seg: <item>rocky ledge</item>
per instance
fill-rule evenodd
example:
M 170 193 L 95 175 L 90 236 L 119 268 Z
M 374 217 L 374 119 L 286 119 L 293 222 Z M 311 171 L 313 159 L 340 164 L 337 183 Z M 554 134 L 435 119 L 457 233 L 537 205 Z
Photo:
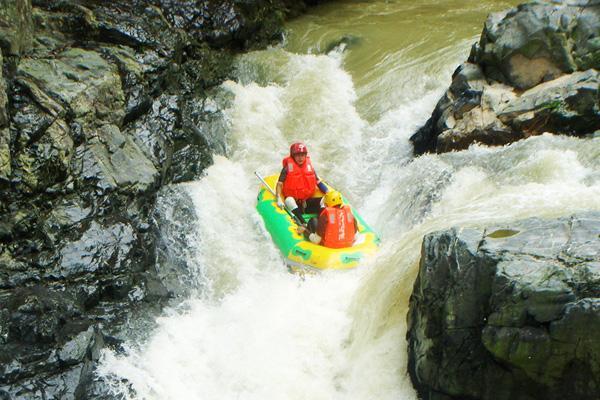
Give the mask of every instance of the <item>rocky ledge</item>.
M 572 399 L 588 400 L 597 399 L 600 392 L 600 273 L 600 212 L 590 212 L 552 220 L 534 218 L 499 226 L 490 226 L 483 229 L 452 229 L 427 235 L 423 242 L 419 272 L 410 301 L 407 338 L 409 343 L 409 373 L 422 398 L 428 400 L 472 399 L 507 400 L 543 399 L 547 400 Z
M 39 0 L 0 0 L 0 398 L 100 398 L 90 378 L 99 350 L 107 344 L 118 347 L 119 333 L 133 311 L 163 304 L 165 300 L 178 294 L 173 271 L 159 271 L 156 262 L 156 225 L 152 215 L 158 190 L 166 184 L 197 178 L 212 161 L 212 154 L 226 152 L 221 108 L 227 102 L 216 86 L 231 75 L 233 57 L 237 52 L 265 45 L 281 38 L 282 20 L 319 0 L 235 0 L 213 1 L 130 0 L 106 1 L 84 0 L 49 1 Z M 168 284 L 160 278 L 169 274 Z
M 491 14 L 487 20 L 479 42 L 474 45 L 468 60 L 454 72 L 451 86 L 439 101 L 427 123 L 411 137 L 415 154 L 427 152 L 443 152 L 464 149 L 475 142 L 491 145 L 501 145 L 546 132 L 576 136 L 592 134 L 600 128 L 600 94 L 599 90 L 600 48 L 600 0 L 567 0 L 563 1 L 541 1 L 525 4 L 503 12 Z

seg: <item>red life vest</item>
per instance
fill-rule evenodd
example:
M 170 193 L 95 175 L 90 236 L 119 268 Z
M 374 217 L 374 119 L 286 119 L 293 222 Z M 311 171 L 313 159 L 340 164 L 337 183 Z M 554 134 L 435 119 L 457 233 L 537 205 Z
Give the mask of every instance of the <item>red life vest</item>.
M 327 247 L 334 248 L 338 248 L 351 247 L 354 240 L 356 229 L 356 222 L 352 213 L 351 208 L 347 205 L 340 207 L 326 207 L 319 216 L 319 220 L 317 232 L 322 238 L 320 244 Z
M 305 161 L 302 166 L 298 165 L 291 156 L 289 156 L 282 160 L 283 167 L 287 168 L 287 173 L 286 178 L 283 183 L 283 193 L 284 197 L 292 197 L 298 200 L 305 200 L 309 198 L 314 194 L 317 184 L 316 175 L 309 156 L 307 156 Z

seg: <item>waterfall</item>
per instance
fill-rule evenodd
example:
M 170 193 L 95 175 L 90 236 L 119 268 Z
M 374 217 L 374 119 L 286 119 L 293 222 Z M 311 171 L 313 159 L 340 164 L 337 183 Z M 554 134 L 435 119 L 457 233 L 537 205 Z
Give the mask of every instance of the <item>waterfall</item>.
M 239 56 L 237 80 L 222 85 L 234 98 L 226 113 L 228 121 L 227 156 L 218 156 L 201 180 L 180 186 L 192 199 L 196 218 L 190 240 L 178 246 L 192 248 L 183 254 L 196 288 L 182 306 L 166 310 L 146 340 L 130 343 L 124 355 L 105 350 L 99 372 L 122 397 L 136 399 L 417 399 L 406 372 L 406 312 L 419 258 L 422 237 L 426 233 L 454 226 L 475 226 L 535 216 L 554 217 L 591 209 L 600 210 L 600 138 L 583 140 L 546 134 L 496 149 L 475 145 L 466 151 L 413 158 L 408 138 L 427 119 L 457 64 L 465 58 L 473 38 L 470 31 L 450 44 L 425 55 L 410 55 L 410 46 L 377 61 L 378 77 L 355 78 L 349 70 L 350 56 L 342 47 L 324 54 L 316 43 L 304 53 L 290 49 L 298 39 L 290 36 L 288 45 Z M 353 271 L 329 272 L 303 278 L 288 273 L 255 208 L 258 183 L 253 172 L 277 173 L 291 141 L 305 140 L 318 174 L 344 193 L 383 240 L 378 255 Z M 391 95 L 385 87 L 402 88 Z

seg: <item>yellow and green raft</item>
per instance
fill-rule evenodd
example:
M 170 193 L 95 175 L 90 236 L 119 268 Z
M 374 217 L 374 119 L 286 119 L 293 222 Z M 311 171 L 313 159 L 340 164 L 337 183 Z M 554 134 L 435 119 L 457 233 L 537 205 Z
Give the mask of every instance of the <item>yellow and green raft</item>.
M 310 270 L 335 269 L 339 270 L 355 268 L 366 257 L 375 253 L 379 245 L 379 238 L 357 213 L 353 208 L 353 213 L 358 223 L 358 230 L 357 239 L 352 247 L 334 249 L 315 244 L 305 239 L 303 235 L 297 233 L 298 226 L 289 214 L 277 206 L 275 198 L 269 189 L 261 185 L 257 199 L 257 210 L 262 217 L 266 227 L 276 245 L 283 255 L 289 268 L 296 272 Z M 265 182 L 274 189 L 279 175 L 272 175 L 265 178 Z M 324 196 L 321 192 L 317 190 L 315 197 Z M 312 215 L 307 214 L 304 219 L 308 220 Z M 347 204 L 345 198 L 343 204 Z

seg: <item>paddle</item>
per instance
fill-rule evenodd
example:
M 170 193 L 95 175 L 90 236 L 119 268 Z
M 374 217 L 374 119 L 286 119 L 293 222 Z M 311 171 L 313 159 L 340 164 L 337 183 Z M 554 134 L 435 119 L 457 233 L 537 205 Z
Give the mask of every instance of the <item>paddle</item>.
M 261 182 L 274 197 L 275 197 L 276 201 L 278 197 L 276 193 L 267 183 L 260 175 L 256 170 L 255 174 Z M 300 226 L 304 226 L 294 214 L 289 210 L 288 209 L 285 203 L 283 208 L 292 219 Z

